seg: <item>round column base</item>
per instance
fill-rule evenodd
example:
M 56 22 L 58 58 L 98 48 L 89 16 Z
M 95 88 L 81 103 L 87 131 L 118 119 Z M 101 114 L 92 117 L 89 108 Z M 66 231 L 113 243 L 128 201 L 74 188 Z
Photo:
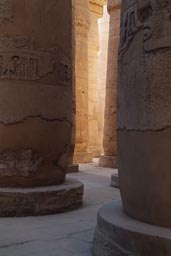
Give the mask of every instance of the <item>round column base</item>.
M 118 160 L 117 156 L 107 156 L 101 155 L 99 159 L 99 166 L 104 167 L 110 168 L 114 168 L 114 169 L 118 168 Z
M 118 173 L 115 173 L 111 175 L 111 186 L 115 188 L 119 188 L 119 178 Z
M 0 217 L 11 217 L 28 216 L 43 215 L 60 213 L 73 210 L 79 208 L 82 204 L 84 186 L 81 182 L 73 179 L 66 179 L 65 183 L 61 185 L 45 187 L 27 188 L 0 188 Z
M 133 219 L 126 215 L 123 211 L 121 202 L 115 202 L 106 205 L 101 208 L 98 214 L 98 220 L 96 229 L 95 233 L 94 244 L 93 250 L 94 256 L 138 256 L 148 256 L 152 255 L 159 256 L 171 256 L 171 229 L 152 225 Z
M 80 153 L 82 152 L 76 152 L 74 155 L 74 163 L 79 163 L 77 164 L 81 163 L 79 164 L 84 163 L 82 164 L 87 163 L 92 163 L 93 159 L 93 157 L 91 153 L 86 152 Z

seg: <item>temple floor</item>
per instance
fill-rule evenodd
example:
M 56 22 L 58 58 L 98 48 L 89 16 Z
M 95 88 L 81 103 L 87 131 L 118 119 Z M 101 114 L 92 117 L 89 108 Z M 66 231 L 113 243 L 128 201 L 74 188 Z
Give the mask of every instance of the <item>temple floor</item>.
M 2 236 L 0 238 L 0 256 L 88 256 L 92 255 L 92 247 L 95 225 L 96 227 L 97 215 L 97 211 L 103 204 L 120 198 L 119 190 L 111 187 L 110 188 L 111 176 L 116 170 L 106 168 L 98 167 L 96 163 L 91 164 L 84 164 L 80 165 L 80 173 L 68 174 L 69 177 L 75 178 L 80 180 L 85 184 L 84 201 L 83 207 L 75 211 L 62 214 L 37 217 L 15 218 L 0 218 L 0 228 Z

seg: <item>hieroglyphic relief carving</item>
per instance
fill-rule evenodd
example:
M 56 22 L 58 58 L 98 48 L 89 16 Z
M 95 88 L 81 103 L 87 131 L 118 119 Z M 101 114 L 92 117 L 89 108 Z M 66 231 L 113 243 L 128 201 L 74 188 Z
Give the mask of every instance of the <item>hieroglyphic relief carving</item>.
M 12 79 L 33 81 L 38 80 L 48 75 L 55 74 L 55 82 L 60 84 L 67 85 L 71 85 L 71 64 L 70 57 L 65 54 L 66 53 L 61 53 L 59 49 L 50 49 L 46 50 L 42 49 L 35 49 L 35 45 L 34 40 L 30 39 L 26 37 L 19 36 L 14 38 L 6 37 L 0 37 L 0 79 Z
M 1 0 L 0 3 L 0 23 L 5 22 L 3 21 L 7 20 L 11 21 L 13 17 L 13 8 L 12 1 L 10 0 Z
M 21 150 L 17 152 L 5 152 L 0 154 L 0 175 L 1 177 L 6 176 L 20 176 L 27 177 L 33 175 L 38 171 L 38 167 L 42 164 L 43 160 L 43 158 L 37 154 L 35 153 L 30 149 L 24 149 L 26 150 Z
M 149 51 L 161 48 L 171 47 L 171 21 L 170 17 L 171 13 L 171 1 L 167 0 L 138 0 L 135 4 L 128 8 L 126 12 L 123 14 L 121 24 L 121 33 L 120 48 L 120 52 L 122 52 L 126 49 L 133 38 L 138 31 L 143 29 L 144 33 L 144 50 Z
M 132 5 L 128 5 L 128 8 L 123 12 L 122 29 L 121 33 L 122 37 L 120 45 L 120 53 L 119 57 L 120 62 L 119 69 L 119 89 L 122 93 L 118 92 L 118 112 L 120 111 L 118 122 L 118 128 L 124 129 L 123 128 L 140 130 L 151 129 L 161 129 L 164 127 L 171 125 L 171 110 L 169 102 L 171 101 L 171 74 L 170 70 L 171 66 L 171 0 L 138 0 Z M 131 13 L 134 13 L 132 20 L 135 21 L 131 23 Z M 166 97 L 169 101 L 164 101 Z M 163 116 L 163 112 L 166 112 L 165 116 Z M 158 101 L 156 105 L 156 97 Z M 130 24 L 133 24 L 132 28 Z
M 139 26 L 137 16 L 137 9 L 135 4 L 134 6 L 130 7 L 123 15 L 121 21 L 121 29 L 120 46 L 120 51 L 121 51 L 126 47 L 129 42 L 133 37 L 137 30 Z

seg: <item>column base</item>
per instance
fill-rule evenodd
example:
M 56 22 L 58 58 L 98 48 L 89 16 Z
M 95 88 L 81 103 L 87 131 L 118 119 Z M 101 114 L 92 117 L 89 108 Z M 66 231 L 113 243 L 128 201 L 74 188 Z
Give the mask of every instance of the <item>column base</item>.
M 81 182 L 73 179 L 66 179 L 65 183 L 61 185 L 55 186 L 44 187 L 30 188 L 0 188 L 0 217 L 12 217 L 42 215 L 53 214 L 60 213 L 73 210 L 79 208 L 82 204 L 84 186 Z
M 116 174 L 112 174 L 111 177 L 111 186 L 115 188 L 119 188 L 119 178 L 118 173 L 114 173 Z
M 114 168 L 114 169 L 118 168 L 118 160 L 117 156 L 107 156 L 101 155 L 99 159 L 99 166 L 104 167 L 110 168 Z
M 126 215 L 123 211 L 121 202 L 113 202 L 102 207 L 98 214 L 98 220 L 96 229 L 95 233 L 94 244 L 93 250 L 94 256 L 117 256 L 115 255 L 124 256 L 153 256 L 151 255 L 160 256 L 171 256 L 171 229 L 152 225 L 133 219 Z
M 99 158 L 101 154 L 101 150 L 97 150 L 96 148 L 96 150 L 90 149 L 88 149 L 88 154 L 89 152 L 92 156 L 92 158 Z
M 67 169 L 67 173 L 75 173 L 79 172 L 79 165 L 77 164 L 71 164 L 73 165 L 68 165 Z
M 74 163 L 92 163 L 93 157 L 91 153 L 83 152 L 76 152 L 74 155 Z

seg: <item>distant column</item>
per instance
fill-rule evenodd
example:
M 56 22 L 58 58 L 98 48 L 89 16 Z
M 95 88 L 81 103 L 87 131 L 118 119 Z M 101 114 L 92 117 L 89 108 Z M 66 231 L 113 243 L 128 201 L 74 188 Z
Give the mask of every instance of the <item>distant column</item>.
M 101 153 L 103 153 L 103 141 L 104 121 L 105 101 L 106 92 L 106 88 L 107 68 L 108 49 L 109 29 L 109 25 L 110 17 L 107 11 L 107 6 L 105 3 L 103 13 L 103 17 L 99 19 L 100 39 L 100 43 L 98 61 L 98 123 L 99 121 L 98 128 L 98 146 L 100 149 Z
M 121 0 L 108 0 L 108 11 L 110 15 L 110 30 L 109 32 L 108 59 L 107 73 L 106 92 L 105 113 L 104 130 L 103 147 L 104 145 L 104 155 L 101 156 L 99 162 L 100 166 L 104 166 L 113 168 L 117 168 L 117 149 L 116 126 L 116 103 L 117 83 L 118 61 L 118 47 L 119 43 L 120 23 L 120 10 Z
M 88 109 L 89 113 L 88 117 L 89 125 L 89 138 L 88 151 L 95 157 L 96 157 L 100 156 L 101 152 L 99 145 L 99 136 L 98 131 L 99 127 L 98 98 L 98 65 L 99 41 L 99 25 L 98 20 L 103 14 L 103 6 L 105 1 L 103 0 L 89 0 L 90 20 L 90 27 L 88 37 Z
M 92 162 L 92 155 L 88 151 L 89 132 L 88 119 L 88 33 L 90 21 L 89 12 L 89 0 L 74 0 L 75 10 L 75 15 L 74 13 L 75 19 L 75 91 L 76 109 L 75 132 L 76 132 L 75 137 L 75 143 L 74 163 L 81 163 Z

